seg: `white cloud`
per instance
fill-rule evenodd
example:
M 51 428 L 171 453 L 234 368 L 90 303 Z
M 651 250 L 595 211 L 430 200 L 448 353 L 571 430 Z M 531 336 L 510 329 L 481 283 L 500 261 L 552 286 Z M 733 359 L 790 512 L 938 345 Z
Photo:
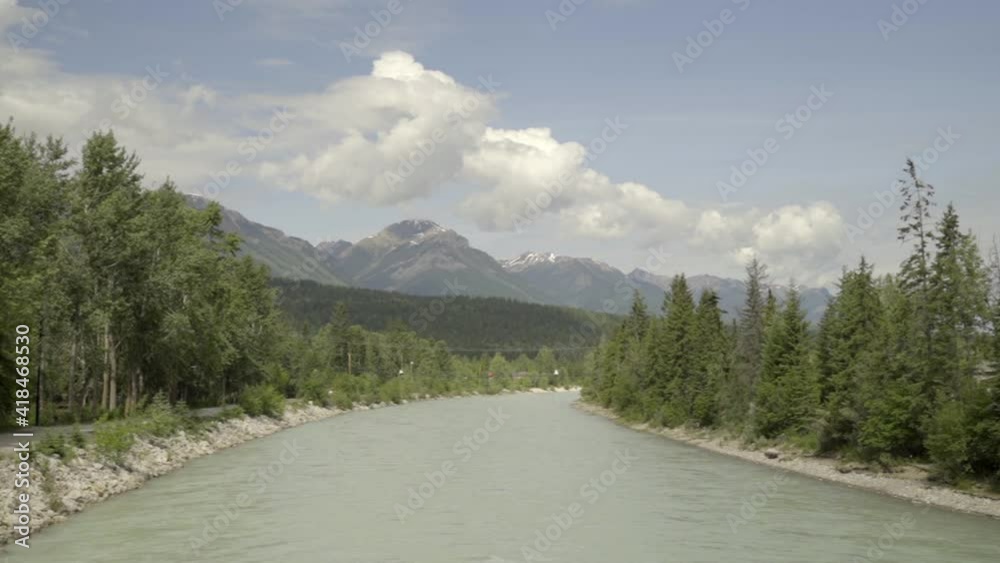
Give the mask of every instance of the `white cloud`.
M 839 250 L 844 224 L 839 212 L 829 202 L 820 202 L 808 207 L 793 205 L 785 206 L 767 215 L 752 228 L 757 246 L 767 252 L 796 252 L 835 248 Z
M 773 211 L 694 208 L 640 183 L 616 180 L 591 167 L 593 157 L 580 142 L 558 140 L 550 128 L 501 129 L 489 125 L 498 116 L 495 88 L 489 78 L 476 85 L 464 85 L 443 72 L 426 68 L 406 52 L 387 52 L 374 61 L 370 73 L 333 82 L 321 91 L 286 96 L 242 95 L 229 98 L 206 84 L 187 79 L 182 67 L 165 64 L 155 88 L 142 88 L 147 75 L 79 75 L 64 71 L 43 52 L 28 48 L 15 53 L 5 43 L 0 46 L 0 116 L 12 115 L 19 130 L 62 134 L 73 147 L 95 128 L 113 127 L 123 144 L 138 152 L 152 183 L 170 175 L 186 189 L 199 188 L 235 157 L 249 133 L 265 128 L 275 107 L 289 107 L 296 120 L 272 139 L 247 168 L 247 179 L 300 191 L 326 201 L 358 201 L 371 205 L 394 205 L 430 196 L 449 184 L 468 188 L 457 209 L 484 230 L 509 231 L 534 222 L 557 223 L 566 233 L 599 239 L 624 238 L 640 244 L 671 239 L 742 261 L 756 253 L 771 265 L 776 276 L 796 275 L 805 283 L 802 272 L 824 272 L 838 261 L 843 220 L 830 203 L 783 207 Z M 13 25 L 27 11 L 8 0 L 0 0 L 0 24 Z
M 564 227 L 578 234 L 600 238 L 618 238 L 638 231 L 673 232 L 689 223 L 689 210 L 683 202 L 669 200 L 646 186 L 633 182 L 615 183 L 607 176 L 589 167 L 587 149 L 577 142 L 558 142 L 547 127 L 518 130 L 488 129 L 476 148 L 466 152 L 463 171 L 466 179 L 486 188 L 467 198 L 460 210 L 485 230 L 508 231 L 518 229 L 546 214 L 557 215 Z
M 316 134 L 315 143 L 300 143 L 303 149 L 290 160 L 269 162 L 262 169 L 266 179 L 274 181 L 289 189 L 304 191 L 326 200 L 353 199 L 376 205 L 395 204 L 428 195 L 461 172 L 463 151 L 477 142 L 495 111 L 491 97 L 476 89 L 463 86 L 444 73 L 426 69 L 405 52 L 390 52 L 375 61 L 371 75 L 351 78 L 333 84 L 322 93 L 283 99 Z M 300 130 L 295 133 L 300 136 L 310 134 Z
M 0 30 L 6 30 L 6 28 L 14 25 L 20 22 L 22 18 L 29 17 L 35 10 L 30 8 L 19 6 L 16 0 L 0 0 Z M 5 44 L 7 38 L 5 37 Z
M 139 74 L 78 74 L 65 71 L 44 51 L 34 48 L 34 42 L 15 50 L 5 39 L 0 46 L 0 118 L 12 117 L 19 131 L 62 136 L 77 158 L 83 141 L 96 130 L 112 129 L 121 143 L 139 154 L 148 183 L 154 185 L 169 176 L 181 184 L 201 186 L 208 180 L 209 174 L 223 168 L 228 160 L 238 156 L 238 148 L 246 130 L 258 128 L 267 123 L 267 111 L 246 100 L 229 100 L 219 105 L 220 95 L 210 86 L 193 81 L 179 64 L 153 60 L 139 64 Z M 20 28 L 20 17 L 35 10 L 15 7 L 12 0 L 0 1 L 0 31 L 13 33 Z
M 702 213 L 694 230 L 693 243 L 701 248 L 726 254 L 736 263 L 743 264 L 751 257 L 757 256 L 770 266 L 773 277 L 779 280 L 795 279 L 800 282 L 826 285 L 835 277 L 842 262 L 842 242 L 845 224 L 840 212 L 829 202 L 818 202 L 808 206 L 787 205 L 766 214 L 754 209 L 724 214 L 716 210 L 707 210 Z

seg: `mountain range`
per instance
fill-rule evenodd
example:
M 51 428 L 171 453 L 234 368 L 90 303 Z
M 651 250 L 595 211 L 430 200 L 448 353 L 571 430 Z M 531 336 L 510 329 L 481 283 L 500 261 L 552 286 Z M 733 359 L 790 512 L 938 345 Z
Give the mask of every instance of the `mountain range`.
M 527 252 L 513 259 L 499 260 L 472 246 L 467 238 L 454 231 L 427 220 L 403 220 L 357 242 L 339 240 L 315 245 L 274 228 L 251 221 L 236 211 L 223 207 L 223 230 L 237 234 L 244 240 L 242 252 L 270 267 L 273 276 L 293 280 L 307 280 L 330 285 L 344 285 L 424 296 L 455 295 L 507 298 L 525 302 L 572 307 L 621 315 L 629 309 L 634 289 L 643 296 L 651 310 L 659 311 L 672 277 L 637 269 L 627 273 L 595 259 L 562 256 L 545 252 Z M 694 275 L 687 278 L 696 299 L 705 288 L 716 291 L 728 319 L 736 318 L 745 299 L 745 284 L 739 280 L 707 275 Z M 826 288 L 803 288 L 799 289 L 808 320 L 814 323 L 819 321 L 831 296 Z M 781 301 L 789 290 L 788 286 L 771 284 L 770 288 Z M 209 200 L 189 194 L 192 207 L 204 208 Z

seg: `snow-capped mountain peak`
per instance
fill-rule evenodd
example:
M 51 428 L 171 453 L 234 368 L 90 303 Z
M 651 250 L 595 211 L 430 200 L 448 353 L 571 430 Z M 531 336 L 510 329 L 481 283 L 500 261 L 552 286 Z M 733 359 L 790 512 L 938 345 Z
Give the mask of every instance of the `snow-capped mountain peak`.
M 560 257 L 551 252 L 545 253 L 531 252 L 527 252 L 515 258 L 501 262 L 505 269 L 520 268 L 548 263 L 556 263 Z

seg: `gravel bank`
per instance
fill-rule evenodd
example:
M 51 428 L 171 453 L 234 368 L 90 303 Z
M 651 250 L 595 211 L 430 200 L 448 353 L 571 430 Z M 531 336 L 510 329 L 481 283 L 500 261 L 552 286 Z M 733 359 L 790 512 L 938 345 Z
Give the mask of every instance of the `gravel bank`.
M 120 465 L 108 462 L 91 448 L 76 450 L 76 455 L 68 462 L 32 451 L 32 458 L 30 530 L 34 533 L 104 499 L 139 487 L 146 481 L 178 468 L 190 460 L 295 426 L 335 416 L 343 411 L 309 405 L 296 409 L 288 408 L 280 420 L 264 417 L 245 417 L 218 422 L 206 432 L 195 436 L 181 432 L 167 438 L 136 438 L 135 444 Z M 16 494 L 12 479 L 0 483 L 0 545 L 8 543 L 14 538 L 14 513 Z M 10 476 L 15 474 L 12 456 L 4 456 L 3 465 Z
M 582 411 L 604 417 L 633 429 L 654 434 L 700 447 L 704 449 L 760 464 L 782 469 L 811 477 L 877 492 L 919 503 L 962 512 L 1000 518 L 1000 499 L 980 496 L 933 484 L 926 480 L 926 475 L 923 471 L 913 470 L 892 474 L 878 473 L 841 466 L 836 460 L 804 456 L 784 451 L 770 451 L 776 458 L 772 459 L 763 451 L 748 450 L 738 442 L 705 432 L 688 429 L 654 429 L 645 424 L 630 424 L 608 409 L 580 401 L 573 404 Z

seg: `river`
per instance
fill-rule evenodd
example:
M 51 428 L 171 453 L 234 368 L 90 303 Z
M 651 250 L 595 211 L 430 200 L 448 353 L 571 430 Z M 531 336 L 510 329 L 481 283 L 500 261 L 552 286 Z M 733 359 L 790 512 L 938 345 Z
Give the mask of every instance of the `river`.
M 1000 562 L 1000 521 L 929 508 L 870 493 L 787 474 L 624 428 L 571 407 L 576 393 L 444 399 L 349 414 L 295 428 L 193 461 L 185 467 L 32 536 L 32 549 L 6 548 L 7 560 L 52 563 L 122 562 L 135 563 L 214 562 L 361 563 L 366 562 L 463 563 L 546 560 L 558 563 L 747 562 Z

